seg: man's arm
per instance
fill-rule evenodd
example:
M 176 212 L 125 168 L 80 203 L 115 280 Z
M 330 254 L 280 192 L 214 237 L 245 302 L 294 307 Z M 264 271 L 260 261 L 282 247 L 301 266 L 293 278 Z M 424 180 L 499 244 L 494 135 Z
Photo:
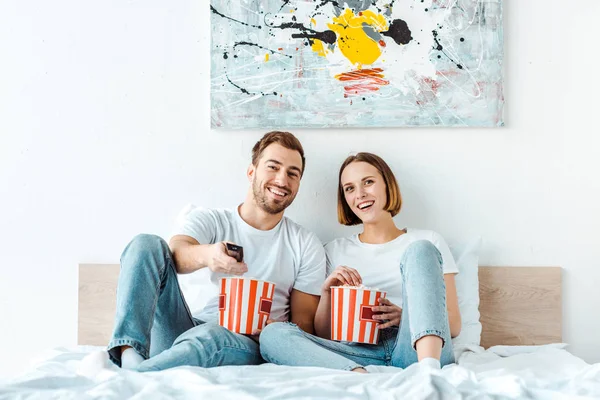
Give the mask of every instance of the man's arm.
M 207 259 L 210 245 L 200 245 L 197 240 L 189 236 L 183 235 L 176 235 L 171 238 L 169 242 L 169 246 L 173 256 L 177 272 L 181 274 L 191 273 L 208 265 Z
M 455 281 L 455 274 L 445 274 L 444 278 L 446 289 L 446 298 L 450 329 L 451 337 L 453 338 L 459 335 L 461 330 L 461 324 L 462 324 L 458 301 L 456 286 Z
M 311 295 L 295 289 L 292 289 L 290 300 L 290 310 L 291 314 L 290 321 L 296 324 L 304 331 L 311 334 L 314 334 L 314 319 L 320 297 L 316 295 Z
M 203 268 L 208 267 L 213 271 L 236 275 L 240 275 L 248 271 L 245 262 L 238 263 L 234 258 L 227 255 L 224 242 L 212 244 L 199 244 L 197 240 L 187 235 L 177 235 L 170 239 L 169 246 L 175 262 L 177 273 L 182 274 L 188 274 Z

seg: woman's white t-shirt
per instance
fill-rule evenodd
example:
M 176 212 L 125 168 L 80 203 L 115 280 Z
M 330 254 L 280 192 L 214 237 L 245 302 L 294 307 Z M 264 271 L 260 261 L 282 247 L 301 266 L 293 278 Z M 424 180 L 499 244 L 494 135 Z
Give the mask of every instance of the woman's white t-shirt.
M 411 243 L 420 240 L 427 240 L 434 244 L 440 252 L 443 260 L 443 274 L 458 274 L 458 269 L 447 244 L 441 235 L 430 230 L 408 229 L 406 233 L 389 242 L 381 244 L 369 244 L 361 242 L 357 235 L 345 238 L 336 239 L 326 244 L 325 248 L 327 259 L 327 275 L 331 274 L 335 268 L 341 265 L 356 269 L 361 276 L 363 285 L 387 292 L 387 298 L 393 303 L 402 307 L 402 278 L 400 270 L 400 262 L 406 250 Z

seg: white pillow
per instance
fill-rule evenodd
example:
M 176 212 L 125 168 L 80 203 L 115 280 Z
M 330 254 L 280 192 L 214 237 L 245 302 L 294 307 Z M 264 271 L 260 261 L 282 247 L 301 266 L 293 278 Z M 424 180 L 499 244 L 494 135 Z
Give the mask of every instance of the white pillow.
M 480 322 L 479 303 L 479 288 L 478 271 L 479 253 L 482 239 L 479 236 L 469 240 L 449 245 L 452 254 L 460 272 L 456 276 L 456 285 L 460 312 L 462 322 L 461 333 L 455 338 L 452 341 L 455 348 L 463 348 L 470 345 L 480 346 L 482 326 Z

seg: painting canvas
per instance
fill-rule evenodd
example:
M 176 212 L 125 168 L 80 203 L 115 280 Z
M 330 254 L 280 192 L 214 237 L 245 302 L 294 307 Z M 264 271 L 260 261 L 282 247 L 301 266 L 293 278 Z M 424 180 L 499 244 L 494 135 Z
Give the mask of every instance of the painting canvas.
M 214 128 L 291 128 L 437 126 L 467 126 L 494 127 L 503 125 L 503 78 L 502 69 L 503 49 L 502 0 L 211 0 L 211 123 Z

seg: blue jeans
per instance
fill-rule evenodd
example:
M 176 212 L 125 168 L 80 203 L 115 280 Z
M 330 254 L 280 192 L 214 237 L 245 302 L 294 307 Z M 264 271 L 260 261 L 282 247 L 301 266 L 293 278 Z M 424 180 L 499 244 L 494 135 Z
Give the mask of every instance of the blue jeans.
M 208 367 L 223 365 L 246 365 L 263 363 L 257 343 L 250 337 L 234 333 L 212 322 L 206 323 L 192 317 L 179 286 L 175 265 L 167 243 L 158 236 L 142 234 L 135 237 L 126 248 L 121 257 L 121 269 L 118 282 L 116 311 L 114 329 L 108 349 L 111 360 L 120 366 L 120 346 L 129 346 L 146 359 L 138 366 L 138 371 L 155 371 L 185 365 Z
M 290 323 L 273 323 L 265 327 L 260 337 L 261 354 L 266 361 L 278 364 L 294 366 L 314 366 L 345 370 L 350 370 L 368 365 L 384 365 L 404 368 L 418 361 L 414 343 L 424 336 L 433 335 L 440 337 L 444 342 L 440 361 L 442 366 L 453 363 L 454 359 L 446 304 L 445 287 L 442 268 L 442 258 L 438 250 L 431 242 L 423 240 L 412 243 L 404 254 L 399 267 L 403 283 L 403 308 L 400 326 L 381 330 L 378 345 L 338 342 L 321 338 L 307 333 Z

